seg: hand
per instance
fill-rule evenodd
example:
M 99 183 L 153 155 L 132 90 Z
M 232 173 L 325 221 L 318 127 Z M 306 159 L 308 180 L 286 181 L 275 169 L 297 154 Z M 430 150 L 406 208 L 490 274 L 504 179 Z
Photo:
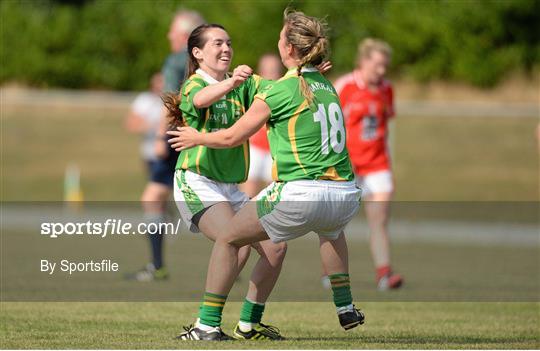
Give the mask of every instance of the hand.
M 324 74 L 329 71 L 332 67 L 332 62 L 330 61 L 325 61 L 315 67 L 319 70 L 319 72 L 322 74 Z
M 235 88 L 248 79 L 253 73 L 253 71 L 249 66 L 245 65 L 240 65 L 234 69 L 233 74 L 231 78 L 233 83 L 233 88 Z
M 171 147 L 177 151 L 181 151 L 187 149 L 200 145 L 200 139 L 201 133 L 195 129 L 191 127 L 178 127 L 176 131 L 168 131 L 167 134 L 174 137 L 167 140 Z
M 166 158 L 168 154 L 167 143 L 161 138 L 157 138 L 154 144 L 154 150 L 156 157 L 161 158 L 159 159 L 164 159 Z

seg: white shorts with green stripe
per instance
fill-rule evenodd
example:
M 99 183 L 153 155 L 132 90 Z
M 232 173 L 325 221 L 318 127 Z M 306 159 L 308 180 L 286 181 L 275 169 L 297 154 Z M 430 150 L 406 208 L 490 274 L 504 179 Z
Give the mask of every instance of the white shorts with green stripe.
M 229 202 L 236 213 L 239 210 L 249 201 L 249 197 L 244 193 L 239 190 L 236 183 L 224 183 L 213 180 L 188 170 L 176 170 L 175 174 L 174 189 L 174 198 L 181 217 L 191 232 L 199 232 L 199 229 L 192 221 L 193 216 L 208 207 L 220 202 Z
M 276 243 L 300 237 L 312 231 L 323 237 L 333 240 L 337 239 L 339 235 L 350 221 L 357 213 L 359 209 L 361 194 L 361 190 L 356 186 L 354 181 L 346 182 L 319 180 L 301 180 L 286 182 L 273 182 L 256 197 L 258 216 L 261 224 L 272 241 Z

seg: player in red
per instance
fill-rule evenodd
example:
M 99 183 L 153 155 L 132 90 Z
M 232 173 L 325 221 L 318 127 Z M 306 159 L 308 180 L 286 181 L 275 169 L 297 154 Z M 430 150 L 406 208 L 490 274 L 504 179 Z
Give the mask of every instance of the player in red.
M 267 135 L 267 131 L 264 125 L 260 130 L 249 139 L 250 149 L 250 166 L 248 180 L 243 184 L 239 188 L 251 198 L 255 197 L 261 190 L 271 183 L 272 179 L 271 175 L 272 161 Z M 281 78 L 283 74 L 282 63 L 280 57 L 273 53 L 266 53 L 259 58 L 258 67 L 258 73 L 262 78 L 270 80 L 277 80 Z
M 384 78 L 391 58 L 391 49 L 388 44 L 380 40 L 368 38 L 362 41 L 358 47 L 357 62 L 357 68 L 352 72 L 338 79 L 335 84 L 336 89 L 339 95 L 345 117 L 347 133 L 347 145 L 356 177 L 357 184 L 363 191 L 364 206 L 370 230 L 370 245 L 374 264 L 376 268 L 376 279 L 379 290 L 395 289 L 402 285 L 403 280 L 400 275 L 393 273 L 390 263 L 390 253 L 388 233 L 388 222 L 390 210 L 390 202 L 394 189 L 390 156 L 387 142 L 388 136 L 388 123 L 394 115 L 393 90 L 390 82 Z

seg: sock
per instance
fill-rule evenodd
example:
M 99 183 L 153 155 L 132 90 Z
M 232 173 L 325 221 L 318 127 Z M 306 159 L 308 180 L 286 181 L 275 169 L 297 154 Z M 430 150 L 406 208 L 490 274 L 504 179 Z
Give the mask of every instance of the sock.
M 199 310 L 199 319 L 201 324 L 212 327 L 218 327 L 221 325 L 222 313 L 227 297 L 226 296 L 205 292 L 203 300 Z
M 197 318 L 195 325 L 195 327 L 207 332 L 212 331 L 215 327 L 208 326 L 204 324 L 201 323 L 199 318 Z
M 390 265 L 385 265 L 376 268 L 376 276 L 378 282 L 382 277 L 383 277 L 391 273 L 391 269 Z
M 338 314 L 345 312 L 353 311 L 354 307 L 354 305 L 352 304 L 349 305 L 341 307 L 337 307 L 336 310 Z
M 246 298 L 243 304 L 240 316 L 240 320 L 239 324 L 242 331 L 248 331 L 252 328 L 253 324 L 260 323 L 265 308 L 265 304 L 250 301 Z
M 338 308 L 350 305 L 352 304 L 352 297 L 351 293 L 350 288 L 349 274 L 343 273 L 337 274 L 332 274 L 328 276 L 330 280 L 331 286 L 333 293 L 333 298 L 335 306 Z
M 152 262 L 156 270 L 162 268 L 163 264 L 163 235 L 160 231 L 152 234 L 148 233 L 147 235 L 150 241 L 151 250 L 152 256 Z M 146 216 L 146 223 L 154 223 L 159 226 L 160 224 L 165 222 L 165 218 L 164 214 L 150 214 Z

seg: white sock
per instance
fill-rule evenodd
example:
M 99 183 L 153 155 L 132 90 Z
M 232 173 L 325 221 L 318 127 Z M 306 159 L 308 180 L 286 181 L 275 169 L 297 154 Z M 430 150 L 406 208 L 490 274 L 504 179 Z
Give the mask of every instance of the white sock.
M 249 332 L 253 327 L 253 323 L 240 321 L 238 323 L 239 329 L 243 332 Z
M 339 307 L 336 308 L 337 312 L 337 314 L 340 314 L 346 312 L 353 311 L 354 307 L 353 304 L 350 304 L 350 305 Z
M 209 326 L 201 323 L 199 318 L 197 318 L 197 320 L 195 324 L 195 327 L 202 330 L 206 332 L 214 330 L 216 327 Z

